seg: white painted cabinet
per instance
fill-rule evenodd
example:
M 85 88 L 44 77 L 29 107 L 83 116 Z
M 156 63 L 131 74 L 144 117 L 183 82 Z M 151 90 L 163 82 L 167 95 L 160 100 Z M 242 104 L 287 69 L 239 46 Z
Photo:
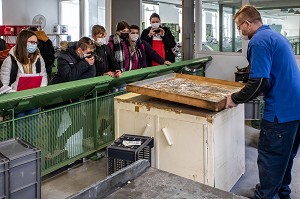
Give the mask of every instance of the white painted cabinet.
M 235 108 L 225 110 L 218 112 L 213 112 L 191 106 L 170 102 L 133 93 L 129 93 L 115 98 L 115 134 L 116 138 L 125 133 L 130 134 L 142 135 L 154 137 L 154 152 L 151 165 L 156 168 L 224 190 L 229 191 L 245 171 L 245 154 L 244 125 L 244 105 L 240 105 Z

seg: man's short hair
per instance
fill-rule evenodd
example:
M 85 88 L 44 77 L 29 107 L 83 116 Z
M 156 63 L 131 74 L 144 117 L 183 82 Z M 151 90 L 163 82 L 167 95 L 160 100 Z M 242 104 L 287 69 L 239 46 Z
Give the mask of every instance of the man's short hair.
M 84 51 L 88 49 L 89 47 L 92 51 L 93 50 L 95 49 L 95 45 L 93 41 L 88 37 L 82 37 L 77 43 L 76 49 L 80 48 Z
M 105 28 L 103 26 L 99 25 L 94 25 L 92 28 L 92 35 L 95 36 L 99 34 L 105 34 L 106 32 Z
M 140 30 L 139 26 L 135 25 L 131 25 L 130 27 L 130 31 L 132 29 L 137 29 L 139 32 Z
M 249 5 L 244 5 L 246 6 L 241 7 L 239 11 L 234 15 L 233 19 L 236 20 L 236 18 L 239 18 L 239 22 L 243 22 L 243 21 L 247 20 L 251 22 L 259 21 L 262 22 L 262 19 L 260 14 L 258 10 L 253 6 Z

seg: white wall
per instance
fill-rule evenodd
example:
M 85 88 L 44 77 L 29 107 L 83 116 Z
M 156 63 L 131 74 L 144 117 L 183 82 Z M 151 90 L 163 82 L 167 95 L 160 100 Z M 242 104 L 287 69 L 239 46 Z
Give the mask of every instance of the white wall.
M 44 29 L 46 33 L 52 33 L 52 29 L 53 25 L 58 23 L 58 0 L 4 0 L 3 2 L 2 0 L 3 20 L 3 24 L 12 25 L 30 25 L 32 24 L 32 20 L 35 15 L 40 14 L 44 15 L 46 19 L 46 25 Z
M 179 12 L 178 8 L 175 7 L 175 5 L 172 5 L 163 3 L 159 3 L 159 14 L 161 19 L 161 23 L 174 23 L 179 24 Z
M 119 0 L 112 0 L 111 3 L 111 8 L 112 24 L 112 28 L 111 26 L 112 31 L 110 31 L 114 34 L 116 30 L 116 26 L 118 22 L 125 20 L 129 25 L 133 25 L 133 24 L 137 25 L 141 27 L 141 23 L 142 19 L 141 14 L 141 0 L 130 0 L 130 3 L 127 2 L 129 1 Z
M 281 25 L 283 25 L 282 30 L 287 32 L 287 37 L 294 36 L 299 36 L 299 31 L 300 17 L 298 16 L 288 16 L 286 20 L 283 21 L 285 22 Z
M 248 64 L 247 60 L 244 56 L 240 55 L 236 55 L 230 54 L 232 55 L 212 54 L 199 54 L 195 57 L 198 58 L 202 57 L 211 56 L 213 60 L 209 62 L 206 66 L 206 77 L 208 77 L 226 80 L 233 81 L 235 80 L 235 73 L 237 70 L 235 66 L 238 66 L 239 68 L 243 68 L 247 66 Z
M 208 53 L 204 54 L 200 53 L 196 55 L 196 58 L 211 56 L 213 60 L 209 62 L 206 66 L 206 77 L 208 77 L 226 80 L 233 81 L 235 80 L 235 73 L 237 70 L 235 66 L 237 66 L 240 68 L 246 67 L 248 64 L 248 62 L 245 55 L 234 55 L 233 53 L 227 54 L 210 54 Z M 296 56 L 297 63 L 300 70 L 300 56 Z

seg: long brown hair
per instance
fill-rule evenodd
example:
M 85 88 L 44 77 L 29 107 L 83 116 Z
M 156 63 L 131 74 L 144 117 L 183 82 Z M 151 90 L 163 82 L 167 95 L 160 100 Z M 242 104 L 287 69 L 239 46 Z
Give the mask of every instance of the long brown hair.
M 14 52 L 16 59 L 23 65 L 32 64 L 36 59 L 39 53 L 39 51 L 37 50 L 33 53 L 29 53 L 28 55 L 27 48 L 27 40 L 32 36 L 37 36 L 33 31 L 27 30 L 22 30 L 18 35 L 16 40 L 16 44 Z

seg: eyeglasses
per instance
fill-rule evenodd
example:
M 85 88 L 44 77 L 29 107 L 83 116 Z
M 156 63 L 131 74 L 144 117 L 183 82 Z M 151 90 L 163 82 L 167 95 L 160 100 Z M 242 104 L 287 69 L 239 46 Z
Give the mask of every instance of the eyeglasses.
M 241 24 L 237 26 L 237 30 L 240 30 L 240 26 L 242 26 L 245 22 L 252 23 L 252 21 L 246 20 L 244 20 Z
M 26 42 L 34 45 L 36 44 L 37 46 L 38 42 L 39 41 L 28 41 Z

